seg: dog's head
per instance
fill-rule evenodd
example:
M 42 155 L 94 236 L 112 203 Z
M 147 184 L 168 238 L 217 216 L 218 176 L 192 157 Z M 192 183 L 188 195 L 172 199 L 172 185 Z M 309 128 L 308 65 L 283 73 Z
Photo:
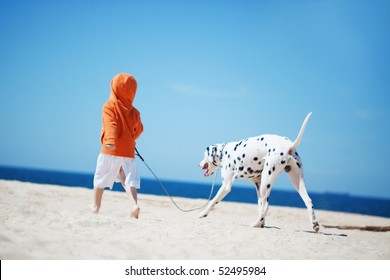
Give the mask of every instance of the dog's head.
M 219 167 L 219 157 L 217 153 L 218 151 L 218 145 L 211 145 L 207 147 L 205 153 L 204 151 L 204 156 L 203 160 L 199 163 L 199 167 L 203 170 L 205 170 L 204 176 L 209 176 L 214 174 L 215 172 Z

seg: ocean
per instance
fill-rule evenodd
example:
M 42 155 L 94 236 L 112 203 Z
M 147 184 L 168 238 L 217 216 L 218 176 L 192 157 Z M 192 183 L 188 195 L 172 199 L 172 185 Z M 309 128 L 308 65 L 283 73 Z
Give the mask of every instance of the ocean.
M 308 191 L 315 209 L 345 212 L 386 217 L 390 217 L 390 199 L 385 199 L 353 196 L 348 194 L 328 193 L 317 193 Z M 66 172 L 35 169 L 0 166 L 0 179 L 9 180 L 13 180 L 43 184 L 61 185 L 71 187 L 78 187 L 93 188 L 93 174 Z M 174 196 L 190 198 L 200 198 L 207 199 L 211 188 L 211 184 L 162 180 L 162 182 L 170 195 Z M 291 207 L 305 208 L 305 205 L 297 192 L 293 191 L 279 190 L 273 189 L 270 198 L 270 205 L 286 206 Z M 231 201 L 257 204 L 257 195 L 254 187 L 241 186 L 236 183 L 229 194 L 225 197 L 224 201 Z M 158 195 L 166 195 L 159 183 L 154 179 L 142 178 L 140 193 Z M 113 190 L 116 191 L 124 191 L 120 184 L 115 184 Z M 220 186 L 216 186 L 213 193 L 214 196 Z

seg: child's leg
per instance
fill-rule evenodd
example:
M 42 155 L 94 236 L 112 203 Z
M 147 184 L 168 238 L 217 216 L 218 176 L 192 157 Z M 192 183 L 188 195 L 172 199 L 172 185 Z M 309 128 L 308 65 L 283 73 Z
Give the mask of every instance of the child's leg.
M 122 180 L 122 185 L 129 197 L 130 201 L 130 207 L 131 211 L 130 213 L 130 217 L 138 219 L 140 211 L 140 208 L 137 203 L 137 190 L 135 187 L 131 186 L 126 186 L 125 181 L 126 176 L 125 175 L 122 167 L 121 166 L 120 173 Z
M 94 205 L 91 206 L 91 210 L 94 211 L 92 212 L 98 214 L 101 206 L 102 197 L 104 192 L 104 188 L 95 188 L 94 191 Z
M 93 212 L 98 214 L 101 206 L 103 193 L 104 193 L 104 187 L 112 187 L 116 176 L 120 167 L 120 162 L 113 156 L 107 155 L 103 153 L 99 153 L 96 166 L 96 171 L 95 171 L 93 184 L 94 188 L 94 193 L 93 197 L 94 201 L 90 207 Z
M 130 217 L 138 219 L 140 211 L 140 208 L 137 203 L 137 189 L 135 187 L 131 186 L 130 187 L 130 198 L 132 206 L 131 210 Z

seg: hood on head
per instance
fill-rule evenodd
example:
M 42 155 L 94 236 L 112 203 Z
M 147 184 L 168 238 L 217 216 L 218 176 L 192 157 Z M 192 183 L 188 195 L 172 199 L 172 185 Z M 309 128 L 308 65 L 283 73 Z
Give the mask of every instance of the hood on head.
M 111 89 L 116 98 L 120 100 L 125 106 L 130 107 L 131 107 L 136 93 L 137 87 L 137 83 L 135 79 L 132 75 L 125 73 L 119 73 L 112 79 L 111 84 Z

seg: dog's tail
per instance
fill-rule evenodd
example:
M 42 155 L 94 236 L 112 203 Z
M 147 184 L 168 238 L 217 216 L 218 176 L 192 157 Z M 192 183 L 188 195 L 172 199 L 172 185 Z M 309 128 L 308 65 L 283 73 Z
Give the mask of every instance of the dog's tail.
M 298 135 L 296 139 L 293 143 L 293 144 L 289 150 L 289 154 L 292 154 L 295 149 L 299 146 L 301 140 L 306 126 L 308 121 L 310 118 L 312 114 L 312 112 L 310 112 L 306 117 L 302 125 Z

